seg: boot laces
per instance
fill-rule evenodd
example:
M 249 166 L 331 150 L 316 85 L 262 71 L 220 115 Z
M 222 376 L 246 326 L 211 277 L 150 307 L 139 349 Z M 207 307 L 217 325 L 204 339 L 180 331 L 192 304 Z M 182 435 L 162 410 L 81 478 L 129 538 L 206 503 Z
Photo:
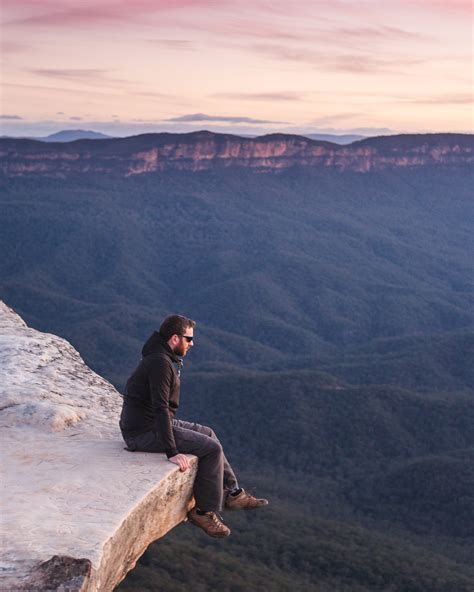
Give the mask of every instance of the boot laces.
M 224 526 L 222 517 L 219 513 L 215 512 L 209 512 L 208 515 L 209 517 L 216 526 Z

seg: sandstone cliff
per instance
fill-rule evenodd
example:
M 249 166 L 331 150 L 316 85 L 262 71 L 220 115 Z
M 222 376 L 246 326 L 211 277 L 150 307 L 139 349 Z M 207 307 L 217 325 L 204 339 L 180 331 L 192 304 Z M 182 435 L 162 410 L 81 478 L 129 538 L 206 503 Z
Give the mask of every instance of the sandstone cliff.
M 388 168 L 429 166 L 433 165 L 466 166 L 474 164 L 474 137 L 466 134 L 421 134 L 371 138 L 343 146 L 299 136 L 275 134 L 254 138 L 248 138 L 202 131 L 188 134 L 149 134 L 127 138 L 95 141 L 85 140 L 63 144 L 55 143 L 48 144 L 34 140 L 0 139 L 0 169 L 6 176 L 41 175 L 60 177 L 72 174 L 115 174 L 121 177 L 172 170 L 192 172 L 234 167 L 247 168 L 261 172 L 278 171 L 294 167 L 336 168 L 343 171 L 366 172 Z
M 134 565 L 149 543 L 160 537 L 184 519 L 190 501 L 197 460 L 192 458 L 192 470 L 182 473 L 162 455 L 126 452 L 117 426 L 122 399 L 113 386 L 90 370 L 73 347 L 63 339 L 28 328 L 20 317 L 0 301 L 0 426 L 3 452 L 2 473 L 2 551 L 0 561 L 0 590 L 64 590 L 110 592 Z

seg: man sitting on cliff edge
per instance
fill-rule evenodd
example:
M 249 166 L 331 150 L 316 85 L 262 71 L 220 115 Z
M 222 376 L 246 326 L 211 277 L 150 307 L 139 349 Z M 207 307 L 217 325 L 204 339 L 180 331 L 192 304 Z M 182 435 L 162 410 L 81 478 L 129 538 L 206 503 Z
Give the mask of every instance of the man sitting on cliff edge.
M 199 462 L 193 491 L 196 505 L 188 514 L 189 521 L 202 529 L 212 537 L 227 537 L 231 531 L 223 522 L 218 513 L 224 504 L 226 509 L 253 509 L 267 506 L 268 500 L 256 498 L 239 487 L 235 474 L 225 456 L 220 442 L 212 429 L 195 423 L 174 419 L 179 404 L 180 390 L 180 371 L 183 364 L 182 359 L 194 344 L 194 333 L 195 321 L 179 315 L 171 315 L 164 320 L 158 332 L 154 332 L 144 345 L 141 360 L 127 382 L 120 422 L 121 433 L 130 451 L 165 452 L 169 461 L 179 466 L 182 472 L 190 466 L 186 453 L 198 456 Z

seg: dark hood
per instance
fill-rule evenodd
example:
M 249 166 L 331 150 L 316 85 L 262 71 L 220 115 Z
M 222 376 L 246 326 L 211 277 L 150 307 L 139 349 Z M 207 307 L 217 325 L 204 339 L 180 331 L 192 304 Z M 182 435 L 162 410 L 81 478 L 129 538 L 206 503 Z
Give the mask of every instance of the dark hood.
M 166 341 L 160 334 L 158 331 L 154 331 L 144 345 L 142 349 L 142 356 L 144 357 L 151 354 L 158 353 L 165 353 L 171 358 L 174 363 L 182 365 L 182 359 L 179 357 L 171 350 Z
M 165 352 L 173 357 L 174 355 L 165 340 L 160 334 L 159 332 L 155 331 L 152 334 L 145 343 L 142 349 L 142 356 L 146 356 L 155 353 L 161 352 Z

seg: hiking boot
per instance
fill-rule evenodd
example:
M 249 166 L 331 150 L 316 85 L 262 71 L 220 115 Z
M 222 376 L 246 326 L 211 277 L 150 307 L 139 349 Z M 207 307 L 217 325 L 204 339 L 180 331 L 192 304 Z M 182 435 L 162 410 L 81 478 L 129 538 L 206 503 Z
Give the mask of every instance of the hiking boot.
M 231 531 L 220 519 L 218 515 L 214 512 L 207 512 L 203 515 L 199 515 L 194 507 L 187 515 L 189 521 L 202 529 L 210 536 L 216 538 L 223 538 L 229 536 Z
M 242 489 L 240 493 L 237 496 L 227 495 L 225 502 L 226 509 L 234 510 L 235 509 L 244 509 L 246 510 L 259 508 L 268 505 L 268 500 L 264 499 L 258 499 L 253 496 Z

